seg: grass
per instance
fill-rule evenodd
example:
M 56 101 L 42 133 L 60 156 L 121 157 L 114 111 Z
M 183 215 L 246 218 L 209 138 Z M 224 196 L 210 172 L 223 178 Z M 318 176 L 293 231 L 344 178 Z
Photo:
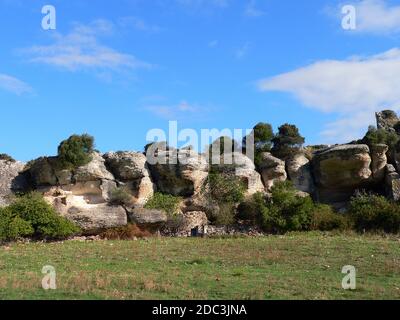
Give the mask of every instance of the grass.
M 166 238 L 135 241 L 115 241 L 44 243 L 18 243 L 0 247 L 0 299 L 7 299 L 400 299 L 400 238 L 350 234 L 295 233 L 284 236 L 274 236 L 259 238 L 189 239 Z M 357 269 L 357 290 L 347 291 L 341 288 L 341 281 L 344 276 L 341 271 L 344 265 L 354 265 Z M 45 264 L 55 266 L 57 274 L 57 289 L 46 291 L 41 288 L 42 268 Z

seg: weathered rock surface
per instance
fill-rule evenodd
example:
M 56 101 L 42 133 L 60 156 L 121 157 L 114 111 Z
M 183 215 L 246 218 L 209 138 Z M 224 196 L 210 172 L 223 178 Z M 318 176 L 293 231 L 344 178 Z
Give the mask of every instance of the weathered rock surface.
M 74 194 L 70 191 L 66 191 L 57 187 L 52 187 L 47 190 L 48 191 L 42 190 L 44 197 L 60 214 L 78 225 L 86 233 L 96 232 L 104 229 L 123 226 L 127 224 L 127 215 L 125 209 L 119 206 L 111 206 L 105 202 L 99 203 L 91 203 L 89 194 L 79 195 Z
M 361 188 L 367 184 L 372 176 L 372 172 L 370 168 L 372 161 L 369 152 L 369 147 L 366 145 L 340 145 L 328 149 L 315 154 L 313 160 L 314 176 L 316 184 L 318 188 L 318 200 L 330 203 L 346 201 L 351 197 L 356 189 Z
M 150 173 L 146 161 L 146 157 L 143 153 L 129 152 L 110 152 L 103 155 L 106 161 L 106 165 L 116 178 L 121 182 L 120 184 L 125 185 L 132 194 L 134 198 L 133 200 L 134 204 L 143 205 L 154 195 L 155 186 L 151 180 Z
M 306 158 L 306 157 L 303 153 L 299 153 L 289 158 L 286 163 L 287 170 L 288 176 L 297 190 L 311 194 L 313 193 L 315 188 L 313 178 L 311 172 L 311 167 L 310 160 Z
M 140 207 L 136 207 L 129 211 L 129 220 L 133 223 L 135 223 L 141 226 L 150 227 L 159 227 L 166 223 L 168 219 L 166 212 L 162 210 L 148 209 Z
M 261 175 L 265 186 L 269 191 L 276 182 L 281 182 L 287 180 L 287 175 L 285 167 L 285 162 L 279 159 L 274 157 L 269 153 L 262 153 L 262 159 L 260 167 Z
M 13 191 L 20 191 L 26 188 L 27 182 L 24 176 L 19 173 L 24 169 L 25 164 L 21 162 L 13 162 L 4 160 L 0 160 L 0 207 L 9 204 L 9 198 L 13 193 Z
M 192 150 L 166 151 L 160 150 L 157 155 L 158 163 L 149 164 L 152 179 L 155 183 L 159 191 L 171 194 L 177 196 L 183 196 L 188 197 L 198 192 L 206 179 L 208 174 L 208 164 L 206 159 L 203 155 L 199 154 Z
M 390 110 L 384 110 L 384 111 L 376 113 L 377 127 L 379 129 L 385 129 L 385 130 L 394 132 L 395 131 L 394 127 L 400 120 L 394 111 Z
M 387 165 L 386 168 L 386 179 L 385 177 L 386 193 L 387 195 L 391 200 L 398 201 L 400 200 L 400 176 L 396 171 L 396 170 L 393 165 Z
M 255 166 L 252 160 L 242 153 L 235 152 L 221 156 L 220 160 L 220 164 L 224 170 L 231 170 L 233 174 L 241 180 L 244 184 L 246 189 L 245 196 L 249 196 L 253 195 L 258 192 L 264 192 L 265 188 L 262 182 L 260 174 L 256 170 Z
M 375 183 L 378 183 L 383 181 L 385 177 L 387 161 L 387 157 L 386 154 L 390 148 L 386 145 L 382 144 L 378 144 L 371 147 L 371 156 L 372 162 L 371 166 L 372 172 L 372 176 Z

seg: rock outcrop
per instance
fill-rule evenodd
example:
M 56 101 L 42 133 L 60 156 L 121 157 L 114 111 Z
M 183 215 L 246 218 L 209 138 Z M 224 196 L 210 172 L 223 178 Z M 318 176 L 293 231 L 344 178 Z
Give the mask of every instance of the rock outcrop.
M 143 227 L 153 229 L 157 229 L 159 228 L 168 221 L 168 217 L 165 211 L 161 210 L 148 209 L 141 207 L 137 207 L 129 211 L 129 219 L 131 222 Z
M 233 174 L 241 180 L 244 184 L 246 189 L 245 194 L 246 197 L 251 196 L 258 192 L 264 192 L 265 188 L 262 182 L 261 176 L 256 170 L 255 166 L 252 160 L 242 153 L 235 152 L 227 155 L 221 156 L 220 163 L 223 168 L 227 169 L 231 168 Z M 224 163 L 227 159 L 228 164 Z
M 156 156 L 158 163 L 149 163 L 149 166 L 152 178 L 156 185 L 159 191 L 177 196 L 189 197 L 198 192 L 206 179 L 208 175 L 208 164 L 205 156 L 199 154 L 192 150 L 168 150 L 170 151 L 159 150 Z
M 340 145 L 316 153 L 312 161 L 316 186 L 318 187 L 317 198 L 323 202 L 331 203 L 347 201 L 353 194 L 355 190 L 364 187 L 370 180 L 372 176 L 371 165 L 372 160 L 369 151 L 368 145 Z
M 379 183 L 383 181 L 385 177 L 387 162 L 387 158 L 386 154 L 390 148 L 386 145 L 382 144 L 378 144 L 371 147 L 371 158 L 372 162 L 371 166 L 372 176 L 375 183 Z
M 314 194 L 313 193 L 315 189 L 314 182 L 311 172 L 311 166 L 310 161 L 303 153 L 299 153 L 290 157 L 286 162 L 287 171 L 288 177 L 292 182 L 295 188 L 300 191 L 310 194 Z
M 27 185 L 27 182 L 24 175 L 21 174 L 24 168 L 25 164 L 21 162 L 15 162 L 4 160 L 0 160 L 0 207 L 5 206 L 9 204 L 10 196 L 12 196 L 14 192 L 20 191 L 25 189 Z
M 150 172 L 148 168 L 145 155 L 141 153 L 131 152 L 109 152 L 104 155 L 106 165 L 118 181 L 119 185 L 124 185 L 132 193 L 133 199 L 133 203 L 139 205 L 143 205 L 153 196 L 155 188 L 150 176 Z
M 276 182 L 282 182 L 287 180 L 287 175 L 285 167 L 285 162 L 279 159 L 274 157 L 269 153 L 263 153 L 260 168 L 261 175 L 265 186 L 267 190 L 270 190 Z
M 386 193 L 387 195 L 391 200 L 398 201 L 400 200 L 400 176 L 396 171 L 395 167 L 392 165 L 387 165 L 386 168 L 386 177 L 385 181 Z
M 379 129 L 383 129 L 387 131 L 395 132 L 394 126 L 400 122 L 400 120 L 395 112 L 391 110 L 383 110 L 385 111 L 378 112 L 376 113 L 377 127 Z

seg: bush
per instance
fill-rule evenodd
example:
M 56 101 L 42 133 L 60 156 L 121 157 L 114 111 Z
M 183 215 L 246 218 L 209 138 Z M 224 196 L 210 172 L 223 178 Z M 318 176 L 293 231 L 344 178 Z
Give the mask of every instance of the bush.
M 360 194 L 352 199 L 349 208 L 349 214 L 353 221 L 355 228 L 359 231 L 384 231 L 390 233 L 396 233 L 400 232 L 400 205 L 396 203 L 392 202 L 381 196 L 364 194 Z
M 217 212 L 216 212 L 212 215 L 211 220 L 216 226 L 227 226 L 232 225 L 236 222 L 235 215 L 235 205 L 231 203 L 222 203 L 220 204 L 219 204 Z
M 262 225 L 262 218 L 265 212 L 266 208 L 266 201 L 265 196 L 261 193 L 256 193 L 253 197 L 241 203 L 238 208 L 237 219 L 244 220 L 251 224 L 256 225 Z
M 100 234 L 101 239 L 114 240 L 131 240 L 135 238 L 146 238 L 151 236 L 152 235 L 149 231 L 143 230 L 136 225 L 134 224 L 129 224 L 126 226 L 115 228 L 111 228 L 107 230 Z
M 15 162 L 17 161 L 10 156 L 11 155 L 6 154 L 2 153 L 4 154 L 0 154 L 0 160 L 6 161 L 9 162 Z
M 31 193 L 16 198 L 12 204 L 0 211 L 1 218 L 0 235 L 0 239 L 7 240 L 13 240 L 19 237 L 32 236 L 39 238 L 50 238 L 54 239 L 67 237 L 79 231 L 79 228 L 66 219 L 58 215 L 51 205 L 46 202 L 40 194 L 36 193 Z
M 110 198 L 109 202 L 113 205 L 131 206 L 133 202 L 131 193 L 125 188 L 114 188 L 110 193 Z
M 178 197 L 157 192 L 157 194 L 156 192 L 150 200 L 146 203 L 145 208 L 150 209 L 164 210 L 168 215 L 169 217 L 173 217 L 179 213 L 180 204 L 182 200 L 180 197 Z
M 351 225 L 349 218 L 341 214 L 335 212 L 329 205 L 317 204 L 314 209 L 310 228 L 311 230 L 328 231 L 337 230 L 335 229 L 343 230 L 350 229 Z
M 66 140 L 61 142 L 58 148 L 58 154 L 59 164 L 64 168 L 69 168 L 71 169 L 88 164 L 92 159 L 91 154 L 94 149 L 94 138 L 86 133 L 82 135 L 73 135 Z
M 30 223 L 13 214 L 13 212 L 8 208 L 0 208 L 0 240 L 14 240 L 19 238 L 24 237 L 30 236 L 34 234 L 34 230 Z
M 365 136 L 360 142 L 361 143 L 366 144 L 371 147 L 372 146 L 378 144 L 384 144 L 388 145 L 391 150 L 394 150 L 400 139 L 398 135 L 394 132 L 390 132 L 382 128 L 378 129 L 373 126 L 368 127 L 368 131 Z
M 208 196 L 213 200 L 220 204 L 223 203 L 241 203 L 244 199 L 245 187 L 242 181 L 237 177 L 233 174 L 225 174 L 213 171 L 208 174 L 207 182 L 204 186 L 202 192 L 204 193 L 208 193 Z

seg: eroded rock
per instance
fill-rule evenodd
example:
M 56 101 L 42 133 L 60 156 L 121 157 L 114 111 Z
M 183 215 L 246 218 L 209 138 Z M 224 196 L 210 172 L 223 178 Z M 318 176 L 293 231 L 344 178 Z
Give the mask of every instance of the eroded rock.
M 282 182 L 287 180 L 287 175 L 285 167 L 285 162 L 275 157 L 273 157 L 271 153 L 262 153 L 262 158 L 260 166 L 260 170 L 262 178 L 264 182 L 265 187 L 270 190 L 276 182 Z

